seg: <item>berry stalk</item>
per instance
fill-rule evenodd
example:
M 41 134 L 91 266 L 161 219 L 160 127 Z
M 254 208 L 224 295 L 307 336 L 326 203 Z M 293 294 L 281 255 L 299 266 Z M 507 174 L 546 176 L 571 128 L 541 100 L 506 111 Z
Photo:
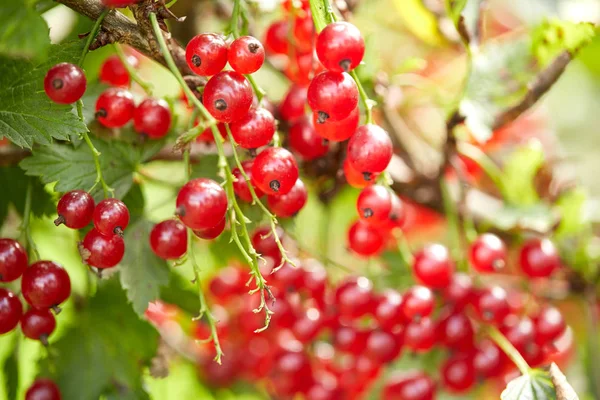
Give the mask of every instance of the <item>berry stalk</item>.
M 511 360 L 518 368 L 522 375 L 527 375 L 531 371 L 531 367 L 529 366 L 527 362 L 519 352 L 508 340 L 495 326 L 490 325 L 486 328 L 489 336 L 501 349 Z
M 122 49 L 120 44 L 114 42 L 113 47 L 116 54 L 127 71 L 130 77 L 144 90 L 148 96 L 152 96 L 153 85 L 146 81 L 142 79 L 134 68 L 130 64 L 127 60 L 127 58 Z
M 32 260 L 39 260 L 40 256 L 36 245 L 32 237 L 30 229 L 31 204 L 32 202 L 32 182 L 31 177 L 28 182 L 22 223 L 20 228 L 21 234 L 25 236 L 28 248 L 33 254 Z

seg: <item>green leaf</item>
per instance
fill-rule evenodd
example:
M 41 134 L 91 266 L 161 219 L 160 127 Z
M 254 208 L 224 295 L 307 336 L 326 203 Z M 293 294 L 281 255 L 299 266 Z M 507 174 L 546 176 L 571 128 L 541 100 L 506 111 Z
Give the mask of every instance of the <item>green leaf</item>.
M 169 369 L 169 376 L 163 379 L 149 379 L 148 381 L 150 392 L 155 399 L 168 400 L 193 399 L 198 399 L 211 400 L 215 398 L 210 394 L 210 390 L 203 386 L 197 376 L 197 369 L 193 364 L 182 360 L 172 364 Z
M 543 164 L 545 159 L 543 149 L 539 143 L 535 142 L 532 145 L 520 147 L 513 152 L 506 161 L 503 170 L 502 182 L 504 200 L 513 205 L 531 205 L 536 203 L 539 199 L 534 183 L 535 176 Z
M 412 33 L 421 40 L 429 45 L 436 46 L 441 46 L 447 44 L 447 40 L 440 32 L 436 16 L 428 9 L 424 5 L 422 0 L 394 0 L 393 3 L 398 13 L 402 20 L 403 25 Z
M 580 233 L 591 226 L 586 218 L 585 213 L 585 206 L 588 199 L 586 191 L 581 188 L 576 188 L 561 195 L 561 197 L 557 200 L 555 205 L 558 207 L 561 215 L 561 221 L 555 233 L 556 237 L 564 237 Z
M 142 386 L 145 366 L 149 364 L 156 351 L 158 340 L 158 334 L 150 324 L 139 319 L 128 304 L 124 293 L 115 279 L 100 283 L 97 293 L 78 313 L 75 322 L 52 347 L 54 355 L 53 360 L 44 359 L 41 363 L 42 374 L 51 377 L 59 386 L 64 399 L 96 400 L 103 394 L 112 399 L 148 399 Z
M 96 179 L 96 171 L 94 159 L 89 147 L 84 144 L 76 148 L 69 144 L 55 144 L 34 149 L 32 156 L 21 161 L 20 166 L 25 170 L 27 175 L 40 177 L 44 183 L 57 182 L 55 190 L 59 192 L 65 192 L 76 189 L 88 190 L 93 186 Z M 94 145 L 101 154 L 100 163 L 104 179 L 115 191 L 116 197 L 121 198 L 129 191 L 133 182 L 133 173 L 141 160 L 140 152 L 130 145 L 115 141 L 108 142 L 98 139 L 93 139 Z M 102 188 L 98 184 L 94 190 L 93 195 L 97 199 L 102 197 Z
M 328 11 L 325 2 L 322 0 L 310 0 L 310 7 L 312 16 L 317 33 L 321 31 L 329 22 Z
M 122 200 L 126 205 L 129 211 L 130 217 L 130 225 L 134 225 L 136 222 L 142 218 L 144 214 L 145 204 L 145 200 L 142 189 L 140 184 L 134 183 L 131 188 L 123 198 Z
M 133 308 L 138 315 L 142 317 L 147 308 L 149 302 L 154 301 L 160 297 L 160 293 L 161 287 L 169 284 L 169 270 L 165 261 L 157 257 L 151 249 L 149 243 L 149 236 L 154 224 L 148 221 L 142 220 L 126 229 L 125 234 L 126 249 L 124 257 L 120 264 L 120 279 L 122 287 L 126 290 L 128 300 L 132 303 Z
M 3 3 L 2 7 L 0 7 L 0 37 L 0 53 L 12 57 L 34 58 L 42 60 L 47 56 L 50 43 L 48 26 L 42 17 L 35 11 L 30 3 L 20 0 L 12 0 Z
M 530 206 L 513 206 L 505 205 L 501 208 L 479 209 L 477 211 L 478 216 L 494 227 L 504 231 L 514 231 L 529 230 L 539 232 L 547 232 L 559 221 L 559 215 L 551 209 L 548 205 L 541 203 Z
M 21 147 L 31 148 L 34 143 L 49 144 L 55 139 L 67 140 L 71 134 L 78 134 L 86 130 L 85 126 L 72 111 L 72 105 L 61 105 L 53 103 L 46 95 L 43 88 L 43 80 L 48 69 L 60 62 L 74 62 L 81 50 L 81 44 L 51 45 L 51 55 L 46 62 L 37 65 L 29 61 L 12 59 L 0 56 L 0 138 L 7 137 L 15 144 Z
M 15 348 L 12 353 L 4 362 L 3 372 L 6 383 L 7 400 L 16 400 L 19 384 L 18 354 Z
M 501 394 L 501 400 L 552 400 L 556 399 L 556 392 L 549 376 L 545 371 L 534 369 L 528 374 L 519 377 L 510 381 L 505 389 Z
M 555 19 L 551 19 L 543 22 L 532 32 L 532 45 L 533 53 L 538 61 L 542 65 L 547 65 L 557 56 L 563 51 L 575 52 L 586 45 L 591 42 L 598 33 L 597 28 L 591 23 L 577 23 Z
M 23 170 L 16 166 L 4 167 L 0 168 L 0 187 L 5 188 L 10 188 L 10 190 L 5 190 L 4 193 L 0 198 L 0 225 L 7 215 L 9 205 L 13 205 L 18 213 L 23 214 L 28 183 L 31 179 L 32 185 L 32 210 L 33 214 L 39 217 L 45 215 L 53 215 L 55 212 L 55 205 L 52 196 L 45 190 L 44 186 L 37 177 L 29 178 L 26 176 Z

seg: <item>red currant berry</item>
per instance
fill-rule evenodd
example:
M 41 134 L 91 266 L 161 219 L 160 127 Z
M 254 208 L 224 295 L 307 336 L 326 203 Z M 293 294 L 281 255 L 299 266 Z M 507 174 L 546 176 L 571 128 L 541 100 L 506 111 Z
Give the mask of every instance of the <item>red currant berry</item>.
M 327 153 L 329 149 L 328 145 L 321 136 L 317 134 L 313 124 L 306 118 L 302 118 L 296 122 L 290 127 L 288 137 L 290 147 L 296 152 L 305 160 L 309 161 L 321 157 Z
M 304 282 L 304 271 L 302 268 L 293 266 L 286 262 L 274 273 L 272 273 L 270 281 L 274 287 L 279 289 L 284 292 L 287 291 L 295 291 L 301 288 Z M 275 265 L 277 266 L 277 262 Z
M 560 268 L 560 259 L 556 248 L 552 242 L 549 239 L 545 238 L 543 239 L 532 239 L 524 243 L 521 249 L 519 261 L 520 261 L 521 268 L 526 275 L 533 278 L 544 277 L 550 276 L 554 270 Z
M 211 127 L 207 127 L 197 138 L 196 141 L 202 143 L 214 143 L 214 136 Z M 219 132 L 222 138 L 227 142 L 228 135 L 225 124 L 221 123 L 218 123 L 217 126 Z M 199 122 L 194 125 L 198 126 Z
M 277 260 L 282 256 L 274 236 L 270 228 L 266 226 L 260 227 L 254 230 L 251 240 L 253 246 L 258 253 L 264 256 L 267 256 Z M 279 226 L 276 230 L 278 239 L 282 241 L 284 237 L 284 232 Z
M 10 332 L 16 327 L 23 312 L 21 302 L 17 296 L 10 291 L 0 287 L 0 334 L 4 334 Z
M 395 374 L 388 378 L 383 389 L 382 400 L 435 400 L 436 386 L 433 380 L 422 372 L 410 372 L 408 373 Z
M 101 269 L 111 268 L 117 265 L 123 258 L 125 247 L 123 238 L 119 235 L 111 234 L 106 236 L 96 229 L 93 229 L 86 234 L 80 246 L 80 252 L 85 263 L 91 266 Z
M 305 107 L 307 103 L 307 88 L 296 85 L 292 85 L 279 106 L 279 113 L 282 119 L 286 121 L 291 122 L 305 115 Z
M 47 73 L 44 80 L 44 89 L 47 95 L 53 102 L 61 104 L 70 104 L 79 100 L 83 95 L 86 89 L 87 82 L 84 73 L 79 66 L 69 63 L 61 63 L 52 67 Z
M 177 220 L 165 220 L 155 225 L 150 233 L 149 239 L 151 248 L 156 255 L 161 258 L 166 260 L 173 259 L 179 259 L 187 250 L 187 234 L 185 226 Z
M 209 289 L 213 296 L 221 303 L 223 303 L 236 296 L 244 293 L 248 273 L 241 268 L 229 266 L 220 270 L 211 280 L 209 284 Z
M 359 318 L 366 314 L 373 312 L 376 305 L 372 282 L 368 279 L 364 277 L 348 279 L 335 289 L 335 303 L 340 316 L 351 318 Z
M 48 310 L 37 310 L 32 308 L 23 315 L 21 319 L 21 329 L 24 335 L 28 338 L 41 341 L 44 345 L 48 345 L 48 338 L 55 329 L 56 325 L 56 321 L 54 315 Z
M 296 11 L 301 10 L 305 11 L 305 12 L 310 10 L 310 4 L 309 0 L 283 0 L 282 5 L 283 10 L 287 12 L 294 10 Z
M 505 356 L 496 344 L 489 340 L 485 340 L 477 346 L 476 352 L 473 358 L 473 366 L 478 377 L 485 378 L 493 378 L 501 376 L 504 371 L 506 363 L 506 358 Z
M 364 174 L 354 169 L 354 168 L 347 158 L 344 160 L 343 169 L 345 178 L 349 185 L 355 188 L 364 188 L 370 185 L 374 184 L 379 174 L 369 175 L 369 180 L 366 180 Z
M 297 340 L 305 344 L 314 340 L 324 327 L 324 317 L 320 311 L 316 308 L 311 307 L 293 322 L 292 331 Z
M 294 186 L 299 175 L 298 167 L 294 156 L 286 149 L 279 147 L 271 147 L 262 151 L 255 159 L 252 168 L 252 183 L 256 185 L 261 191 L 268 195 L 280 195 L 287 194 Z
M 227 63 L 228 53 L 228 49 L 227 44 L 221 35 L 210 33 L 205 33 L 196 36 L 190 40 L 186 48 L 186 61 L 191 70 L 197 74 L 203 76 L 212 76 L 222 71 Z
M 56 226 L 64 223 L 68 227 L 74 229 L 80 229 L 86 226 L 91 222 L 95 208 L 95 204 L 94 200 L 90 194 L 82 190 L 74 190 L 63 195 L 57 205 L 57 211 L 58 217 L 54 222 Z
M 289 46 L 288 43 L 288 36 L 289 26 L 287 20 L 284 20 L 272 23 L 267 30 L 264 42 L 267 51 L 271 53 L 278 54 L 287 54 Z
M 244 76 L 234 71 L 222 71 L 208 80 L 203 93 L 203 103 L 212 116 L 220 122 L 229 123 L 233 122 L 242 118 L 249 112 L 253 99 L 252 87 Z
M 25 396 L 25 400 L 61 400 L 61 395 L 60 391 L 58 387 L 54 382 L 49 379 L 40 378 L 35 381 L 28 389 Z M 113 1 L 115 0 L 103 0 L 103 2 Z
M 505 317 L 509 315 L 510 309 L 507 299 L 507 292 L 501 287 L 497 286 L 493 286 L 485 289 L 480 293 L 478 294 L 475 304 L 475 309 L 484 321 L 499 325 L 504 321 Z
M 288 61 L 287 65 L 284 70 L 284 73 L 289 80 L 293 83 L 304 87 L 308 86 L 315 75 L 324 70 L 314 55 L 312 51 L 307 52 L 296 52 Z
M 375 309 L 374 316 L 382 329 L 387 330 L 392 330 L 396 327 L 399 326 L 405 322 L 404 315 L 402 309 L 402 296 L 396 290 L 388 289 L 383 294 L 379 300 Z
M 537 344 L 542 345 L 548 344 L 559 338 L 566 330 L 566 323 L 560 311 L 553 307 L 545 307 L 535 319 L 535 340 Z
M 171 125 L 171 112 L 168 104 L 164 100 L 148 98 L 136 107 L 133 116 L 135 130 L 142 135 L 146 135 L 152 139 L 157 139 L 161 138 L 167 134 Z
M 10 282 L 15 280 L 21 276 L 27 268 L 28 262 L 28 257 L 26 252 L 19 242 L 12 239 L 0 238 L 0 282 Z
M 383 172 L 387 167 L 391 160 L 393 153 L 392 143 L 387 132 L 376 125 L 368 124 L 359 126 L 354 134 L 350 139 L 348 143 L 348 158 L 353 167 L 358 171 L 362 172 L 367 180 L 374 174 Z
M 267 202 L 270 210 L 278 217 L 285 218 L 294 216 L 303 208 L 306 203 L 308 196 L 306 188 L 301 179 L 297 179 L 292 189 L 288 193 L 281 195 L 269 195 L 267 198 Z
M 55 307 L 64 302 L 70 295 L 71 289 L 71 285 L 69 276 L 65 269 L 56 263 L 49 261 L 38 261 L 30 266 L 24 273 L 21 282 L 21 291 L 28 304 L 38 309 L 45 309 Z
M 391 193 L 391 209 L 388 220 L 383 224 L 390 229 L 401 228 L 406 220 L 406 212 L 404 204 L 400 199 L 395 193 Z
M 426 246 L 421 250 L 415 254 L 413 265 L 413 271 L 417 279 L 423 284 L 432 288 L 445 288 L 450 284 L 455 268 L 454 264 L 446 247 L 440 244 L 432 244 Z
M 215 239 L 220 236 L 220 234 L 224 231 L 226 223 L 226 218 L 224 218 L 214 226 L 209 228 L 194 230 L 194 233 L 198 238 L 206 240 L 211 240 Z
M 506 266 L 507 250 L 505 244 L 497 235 L 486 233 L 479 236 L 471 245 L 469 252 L 469 256 L 471 264 L 478 272 L 494 272 L 502 269 Z
M 474 329 L 470 319 L 463 313 L 451 313 L 451 314 L 443 318 L 438 325 L 438 333 L 440 341 L 447 347 L 451 349 L 470 350 L 474 344 Z
M 132 118 L 134 113 L 135 107 L 133 96 L 129 91 L 119 88 L 109 88 L 102 93 L 98 98 L 96 104 L 96 117 L 101 124 L 110 128 L 116 128 L 121 127 L 128 123 Z
M 360 114 L 358 106 L 345 118 L 337 121 L 330 118 L 325 120 L 319 120 L 319 113 L 313 113 L 313 124 L 317 133 L 323 138 L 335 142 L 340 142 L 349 139 L 356 131 L 358 129 Z
M 369 336 L 365 350 L 365 355 L 374 361 L 384 364 L 390 362 L 400 355 L 402 345 L 402 341 L 399 336 L 385 331 L 375 330 Z
M 113 8 L 124 8 L 137 3 L 140 0 L 102 0 L 102 4 L 106 7 Z
M 319 74 L 312 80 L 308 88 L 307 97 L 308 103 L 314 113 L 317 113 L 317 123 L 325 123 L 330 118 L 334 120 L 342 120 L 350 115 L 358 107 L 358 90 L 355 82 L 348 74 L 336 72 L 327 71 Z
M 359 65 L 363 58 L 365 50 L 365 43 L 358 28 L 352 24 L 344 21 L 330 23 L 319 33 L 316 43 L 316 51 L 320 61 L 328 70 L 338 72 L 347 72 L 354 69 Z
M 264 62 L 265 56 L 265 51 L 263 45 L 255 38 L 251 36 L 242 36 L 232 42 L 229 48 L 228 55 L 228 60 L 231 67 L 237 72 L 244 75 L 253 73 L 259 70 Z
M 129 212 L 127 206 L 122 201 L 112 198 L 111 198 L 100 201 L 94 210 L 93 219 L 95 228 L 101 233 L 108 236 L 115 234 L 122 235 L 124 230 L 128 226 L 130 218 Z
M 384 246 L 384 238 L 380 229 L 372 225 L 367 223 L 362 220 L 358 220 L 351 225 L 348 232 L 348 247 L 357 254 L 366 257 L 372 256 L 380 254 Z
M 188 227 L 194 230 L 199 230 L 211 228 L 220 223 L 225 216 L 227 209 L 227 197 L 225 192 L 221 186 L 216 182 L 210 179 L 204 178 L 198 178 L 190 181 L 184 185 L 178 194 L 176 203 L 177 209 L 177 214 L 183 223 Z
M 242 200 L 246 202 L 252 202 L 253 198 L 247 183 L 239 168 L 235 168 L 232 172 L 236 179 L 233 183 L 234 191 L 237 197 Z M 262 191 L 252 183 L 252 169 L 253 161 L 248 160 L 242 162 L 242 166 L 245 172 L 248 177 L 257 197 L 262 197 L 263 195 Z
M 358 356 L 364 351 L 370 332 L 366 330 L 362 330 L 354 327 L 342 325 L 333 332 L 332 342 L 336 350 L 352 354 Z
M 131 79 L 127 70 L 117 55 L 111 55 L 105 59 L 101 67 L 99 77 L 100 81 L 109 85 L 119 87 L 129 87 Z M 133 57 L 128 57 L 128 61 L 134 66 L 138 63 L 137 58 Z
M 315 36 L 315 32 L 314 25 L 312 17 L 310 13 L 302 18 L 296 18 L 294 21 L 293 35 L 295 40 L 295 44 L 300 52 L 312 52 L 313 43 Z
M 466 274 L 458 273 L 453 275 L 451 282 L 444 290 L 443 295 L 445 300 L 457 311 L 462 310 L 464 307 L 472 302 L 474 298 L 474 291 L 472 279 Z
M 391 198 L 392 196 L 390 191 L 385 187 L 381 185 L 373 185 L 362 190 L 357 200 L 357 211 L 360 218 L 365 222 L 376 225 L 387 221 L 389 218 L 392 206 Z
M 404 334 L 404 345 L 411 350 L 415 352 L 424 352 L 430 350 L 436 343 L 436 325 L 428 316 L 417 321 L 412 321 L 405 327 Z
M 518 350 L 522 353 L 533 342 L 535 334 L 535 327 L 533 322 L 528 316 L 518 317 L 515 315 L 509 315 L 504 321 L 501 331 L 509 342 Z
M 476 378 L 474 369 L 472 359 L 465 355 L 459 354 L 448 359 L 442 366 L 442 382 L 445 388 L 451 392 L 460 393 L 464 392 L 471 388 L 475 383 Z
M 433 312 L 434 304 L 434 299 L 432 291 L 427 287 L 416 285 L 409 289 L 405 295 L 401 307 L 402 313 L 407 320 L 420 319 L 428 316 Z
M 271 380 L 274 384 L 277 394 L 284 397 L 288 397 L 300 392 L 308 390 L 314 381 L 312 370 L 309 357 L 302 351 L 294 351 L 288 350 L 277 356 L 270 374 Z
M 275 120 L 272 114 L 267 110 L 262 107 L 257 109 L 251 109 L 245 116 L 230 124 L 231 133 L 236 143 L 246 149 L 255 149 L 267 145 L 272 139 L 276 130 Z

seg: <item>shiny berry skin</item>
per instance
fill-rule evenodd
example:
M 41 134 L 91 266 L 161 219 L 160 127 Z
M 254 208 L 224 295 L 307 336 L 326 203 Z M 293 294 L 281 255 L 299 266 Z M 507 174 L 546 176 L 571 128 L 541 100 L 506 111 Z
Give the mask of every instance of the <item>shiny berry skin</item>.
M 559 338 L 566 330 L 566 323 L 560 311 L 553 307 L 546 307 L 537 315 L 534 321 L 535 325 L 535 340 L 537 344 L 542 345 L 548 344 Z
M 167 134 L 171 125 L 171 112 L 168 103 L 161 99 L 146 98 L 141 104 L 139 104 L 136 108 L 133 114 L 134 126 L 135 130 L 141 134 L 146 135 L 152 139 L 159 139 Z
M 272 139 L 276 130 L 275 120 L 272 114 L 264 108 L 252 109 L 243 117 L 230 124 L 231 133 L 236 143 L 246 149 L 255 149 L 267 145 Z
M 443 385 L 448 391 L 456 393 L 461 393 L 466 391 L 472 387 L 475 383 L 475 371 L 471 358 L 461 354 L 459 354 L 448 359 L 442 366 L 441 376 Z
M 72 229 L 80 229 L 88 225 L 92 219 L 95 207 L 95 203 L 93 198 L 88 192 L 81 190 L 76 190 L 66 193 L 62 196 L 57 205 L 57 211 L 58 217 L 54 222 L 56 226 L 64 223 L 68 227 Z
M 333 344 L 336 350 L 353 354 L 358 356 L 363 352 L 370 333 L 369 331 L 350 326 L 344 326 L 342 325 L 333 332 L 332 344 Z
M 505 244 L 497 235 L 486 233 L 479 236 L 471 245 L 469 251 L 469 259 L 472 266 L 479 272 L 488 273 L 498 271 L 504 268 L 506 264 L 507 252 Z
M 23 274 L 21 282 L 21 292 L 28 304 L 38 309 L 45 309 L 55 307 L 62 303 L 70 296 L 71 288 L 70 278 L 65 269 L 56 263 L 49 261 L 38 261 L 30 266 Z
M 101 67 L 99 75 L 99 80 L 104 83 L 118 87 L 129 87 L 131 81 L 129 73 L 117 55 L 111 55 L 105 59 Z M 135 67 L 138 62 L 136 57 L 128 57 L 127 60 Z
M 228 54 L 228 61 L 233 70 L 241 74 L 251 74 L 259 70 L 262 65 L 263 65 L 265 57 L 265 51 L 263 45 L 255 38 L 251 36 L 242 36 L 233 41 L 229 47 Z
M 28 258 L 27 253 L 20 243 L 15 240 L 6 238 L 0 238 L 0 282 L 10 282 L 15 280 L 21 276 L 27 268 L 28 262 Z
M 369 180 L 366 180 L 364 174 L 354 169 L 354 168 L 347 158 L 344 161 L 343 167 L 344 175 L 348 184 L 355 188 L 364 188 L 374 184 L 377 179 L 378 174 L 372 175 L 368 175 Z
M 404 345 L 409 349 L 415 352 L 422 352 L 430 350 L 436 343 L 436 325 L 428 316 L 417 321 L 412 321 L 406 325 L 404 332 Z
M 291 329 L 296 339 L 305 344 L 314 340 L 324 327 L 324 317 L 321 311 L 316 308 L 310 308 L 295 320 Z
M 373 185 L 362 190 L 358 197 L 356 206 L 359 217 L 364 221 L 370 224 L 378 225 L 388 220 L 392 207 L 391 197 L 392 198 L 391 192 L 385 187 L 381 185 Z
M 161 258 L 166 260 L 173 259 L 179 259 L 187 250 L 187 232 L 185 226 L 180 222 L 176 220 L 165 220 L 155 225 L 150 233 L 149 240 L 151 248 L 156 255 Z
M 502 323 L 507 315 L 510 313 L 510 308 L 507 299 L 507 293 L 501 286 L 493 286 L 483 290 L 478 294 L 474 304 L 476 310 L 482 319 L 486 322 L 498 325 Z
M 269 195 L 267 198 L 267 202 L 270 210 L 278 217 L 285 218 L 294 216 L 303 208 L 307 201 L 308 196 L 306 187 L 305 186 L 301 179 L 297 179 L 292 189 L 288 193 L 281 195 Z
M 224 39 L 221 35 L 210 33 L 204 33 L 196 36 L 189 41 L 186 47 L 186 61 L 191 70 L 195 73 L 202 76 L 212 76 L 222 71 L 227 63 L 228 53 L 228 46 Z
M 219 270 L 219 273 L 212 278 L 209 284 L 209 289 L 212 295 L 221 302 L 225 302 L 231 298 L 244 292 L 248 274 L 245 270 L 233 266 L 229 266 Z
M 377 330 L 370 333 L 366 346 L 364 354 L 372 360 L 384 364 L 390 362 L 400 355 L 402 344 L 401 338 L 388 332 Z
M 61 395 L 60 391 L 58 387 L 53 381 L 49 379 L 40 378 L 35 380 L 33 384 L 28 389 L 25 396 L 25 400 L 61 400 Z M 102 0 L 105 2 L 110 0 Z
M 272 23 L 267 30 L 264 41 L 266 49 L 269 53 L 280 54 L 287 54 L 289 49 L 288 40 L 289 23 L 285 20 Z
M 474 356 L 473 357 L 473 366 L 478 377 L 483 378 L 492 378 L 500 376 L 504 371 L 507 359 L 498 346 L 490 340 L 485 340 L 478 345 Z
M 412 287 L 405 293 L 401 307 L 402 313 L 407 320 L 420 319 L 428 316 L 433 312 L 434 304 L 434 299 L 432 291 L 428 288 L 423 286 L 416 285 Z
M 198 238 L 206 240 L 212 240 L 218 237 L 224 231 L 226 224 L 226 218 L 224 218 L 214 226 L 209 228 L 194 230 L 194 233 Z
M 122 260 L 125 250 L 124 239 L 119 235 L 113 234 L 105 235 L 96 229 L 91 229 L 86 235 L 80 245 L 80 251 L 83 261 L 89 265 L 101 269 L 111 268 L 115 266 Z
M 433 288 L 445 288 L 450 282 L 455 269 L 454 264 L 446 247 L 439 244 L 429 244 L 415 254 L 413 264 L 413 272 L 418 281 L 424 285 Z
M 119 88 L 109 88 L 102 93 L 98 98 L 96 104 L 96 117 L 101 124 L 110 128 L 116 128 L 121 127 L 128 123 L 133 117 L 135 106 L 133 96 L 129 91 Z
M 381 328 L 385 330 L 390 330 L 404 323 L 405 321 L 404 315 L 402 309 L 402 303 L 403 299 L 401 294 L 394 290 L 388 288 L 379 299 L 374 312 L 374 316 Z
M 234 71 L 222 71 L 208 80 L 203 93 L 203 103 L 211 115 L 220 122 L 231 123 L 244 117 L 250 109 L 253 99 L 253 94 L 251 85 L 244 76 Z
M 358 105 L 358 99 L 359 93 L 355 82 L 347 73 L 343 73 L 326 71 L 319 74 L 313 78 L 308 88 L 307 97 L 308 103 L 314 113 L 318 113 L 317 122 L 322 123 L 329 119 L 336 120 L 342 120 L 347 117 L 355 110 Z
M 292 85 L 279 106 L 279 113 L 282 119 L 291 122 L 305 115 L 305 107 L 307 103 L 307 88 L 297 85 Z
M 383 172 L 387 167 L 391 160 L 393 153 L 393 148 L 391 140 L 387 132 L 378 126 L 372 124 L 360 125 L 348 142 L 348 153 L 347 157 L 354 168 L 365 175 L 365 178 L 373 174 Z
M 258 253 L 264 256 L 267 256 L 278 260 L 281 255 L 274 236 L 269 226 L 257 227 L 252 234 L 251 240 L 253 246 Z M 284 236 L 284 232 L 279 226 L 276 230 L 278 239 L 282 241 Z M 277 275 L 283 268 L 282 269 L 272 276 Z
M 348 247 L 357 254 L 366 257 L 377 255 L 383 250 L 385 242 L 380 228 L 376 227 L 361 220 L 358 220 L 351 225 L 348 231 Z
M 4 288 L 0 288 L 0 334 L 8 333 L 16 327 L 21 317 L 23 311 L 21 302 L 17 296 L 12 292 Z
M 309 14 L 304 17 L 300 18 L 296 18 L 294 21 L 293 34 L 295 40 L 295 44 L 300 52 L 312 52 L 313 43 L 315 36 L 315 31 L 312 16 Z
M 395 374 L 388 378 L 383 389 L 382 400 L 435 400 L 436 386 L 434 381 L 428 376 L 422 372 L 416 371 L 407 373 Z
M 302 159 L 309 161 L 321 157 L 327 153 L 329 149 L 328 143 L 324 143 L 323 138 L 317 134 L 313 124 L 306 118 L 302 118 L 296 122 L 290 127 L 288 136 L 290 148 L 300 155 Z
M 236 179 L 233 183 L 234 192 L 238 198 L 246 202 L 252 202 L 252 196 L 250 190 L 246 181 L 239 168 L 235 168 L 232 172 Z M 257 197 L 262 197 L 263 195 L 262 191 L 252 183 L 252 169 L 253 161 L 248 160 L 242 162 L 242 166 L 245 172 L 248 177 Z
M 284 73 L 289 80 L 293 83 L 304 87 L 309 85 L 314 76 L 324 70 L 314 55 L 312 51 L 309 51 L 304 53 L 296 52 L 288 61 L 287 65 L 284 70 Z
M 225 216 L 227 209 L 227 197 L 225 192 L 221 186 L 216 182 L 210 179 L 204 178 L 197 178 L 186 183 L 179 191 L 176 202 L 177 214 L 183 223 L 188 227 L 194 230 L 199 230 L 211 228 L 219 224 Z
M 23 315 L 20 321 L 23 334 L 27 337 L 34 340 L 40 340 L 43 344 L 47 345 L 47 339 L 55 329 L 56 325 L 56 321 L 54 315 L 48 310 L 37 310 L 32 308 Z
M 365 50 L 365 43 L 358 28 L 352 24 L 344 21 L 339 21 L 327 25 L 319 34 L 316 41 L 316 51 L 320 61 L 328 70 L 336 72 L 347 72 L 354 69 L 359 65 L 363 58 Z
M 343 317 L 354 318 L 358 318 L 373 311 L 376 304 L 374 295 L 372 282 L 368 279 L 364 277 L 350 278 L 336 288 L 335 295 L 335 304 L 339 313 Z
M 531 239 L 524 243 L 520 252 L 519 260 L 522 271 L 528 276 L 534 278 L 547 277 L 551 275 L 554 270 L 560 268 L 560 260 L 557 249 L 549 239 L 545 238 L 543 239 Z
M 130 217 L 129 211 L 126 205 L 120 200 L 113 198 L 107 198 L 98 203 L 94 211 L 93 220 L 95 228 L 101 233 L 108 236 L 115 234 L 119 234 L 121 235 L 129 223 Z
M 453 276 L 448 286 L 444 289 L 443 296 L 446 302 L 450 304 L 456 310 L 462 310 L 467 305 L 471 303 L 474 298 L 474 289 L 472 280 L 469 275 L 461 273 L 455 273 Z
M 458 312 L 459 313 L 453 313 L 443 318 L 438 325 L 437 330 L 439 340 L 447 347 L 451 349 L 468 350 L 472 348 L 474 344 L 474 337 L 475 333 L 471 321 L 466 314 Z
M 87 83 L 85 75 L 81 68 L 71 63 L 59 63 L 48 70 L 44 80 L 44 89 L 47 95 L 53 102 L 61 104 L 70 104 L 79 100 L 85 92 Z
M 504 323 L 501 328 L 501 331 L 509 342 L 518 350 L 523 353 L 526 349 L 533 342 L 535 334 L 535 327 L 533 322 L 529 317 L 525 316 L 519 317 L 512 315 L 504 319 Z
M 252 168 L 252 183 L 256 185 L 262 192 L 268 195 L 282 195 L 290 192 L 294 186 L 299 175 L 298 167 L 294 156 L 286 149 L 279 147 L 271 147 L 262 151 L 255 159 Z
M 345 118 L 337 121 L 330 118 L 325 120 L 319 120 L 319 113 L 313 113 L 313 122 L 316 132 L 323 138 L 335 142 L 339 142 L 347 140 L 355 133 L 357 128 L 358 128 L 360 115 L 359 108 L 357 107 Z

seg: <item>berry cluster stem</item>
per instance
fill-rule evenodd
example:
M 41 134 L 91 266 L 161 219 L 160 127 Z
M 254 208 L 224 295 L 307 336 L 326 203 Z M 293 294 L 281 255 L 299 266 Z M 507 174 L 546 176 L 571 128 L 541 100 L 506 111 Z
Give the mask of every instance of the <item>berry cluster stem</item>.
M 153 85 L 141 78 L 137 72 L 128 61 L 126 56 L 120 44 L 114 42 L 113 46 L 116 54 L 132 79 L 134 81 L 145 91 L 148 96 L 152 96 Z
M 110 12 L 110 8 L 106 8 L 100 15 L 97 19 L 92 29 L 88 35 L 86 42 L 81 55 L 77 64 L 82 67 L 86 56 L 89 51 L 89 48 L 96 36 L 106 15 Z
M 527 375 L 531 370 L 531 368 L 526 361 L 519 352 L 508 340 L 495 326 L 490 325 L 486 327 L 489 336 L 501 349 L 511 360 L 518 368 L 522 375 Z
M 177 67 L 169 50 L 157 20 L 156 14 L 152 13 L 149 16 L 154 33 L 167 65 L 179 83 L 190 102 L 192 102 L 206 121 L 212 132 L 219 156 L 218 165 L 225 180 L 225 185 L 228 196 L 231 203 L 229 211 L 229 215 L 232 234 L 233 239 L 245 258 L 249 261 L 256 284 L 256 289 L 250 292 L 260 291 L 261 299 L 261 305 L 255 312 L 265 311 L 266 317 L 265 316 L 266 325 L 268 325 L 272 312 L 267 307 L 265 292 L 269 293 L 269 297 L 271 297 L 267 284 L 258 267 L 258 254 L 252 245 L 246 224 L 249 220 L 244 215 L 235 198 L 233 186 L 234 177 L 226 159 L 223 146 L 223 141 L 216 124 L 215 120 L 201 102 L 196 97 L 187 85 Z M 242 233 L 246 242 L 248 251 L 243 245 L 239 239 L 237 228 L 238 223 L 241 225 Z

